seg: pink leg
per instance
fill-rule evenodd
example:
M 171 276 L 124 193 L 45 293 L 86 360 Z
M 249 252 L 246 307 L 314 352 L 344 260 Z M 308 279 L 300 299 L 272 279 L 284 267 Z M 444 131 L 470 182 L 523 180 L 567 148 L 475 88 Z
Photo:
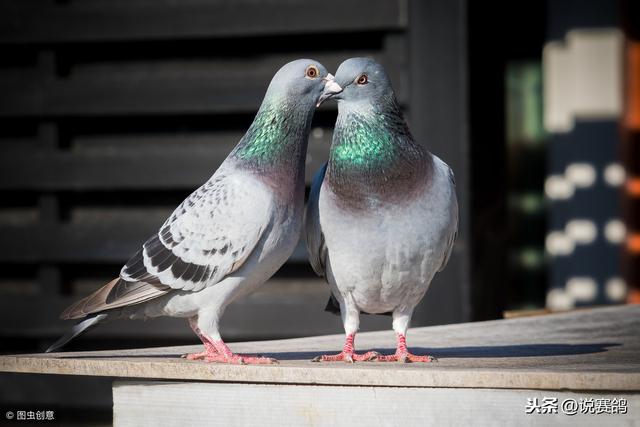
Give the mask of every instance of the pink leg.
M 207 362 L 212 362 L 236 364 L 268 364 L 279 363 L 275 359 L 263 357 L 235 355 L 222 340 L 213 340 L 205 334 L 201 332 L 197 325 L 197 317 L 193 317 L 189 319 L 189 325 L 203 343 L 205 348 L 204 352 L 189 354 L 183 356 L 189 360 L 203 360 Z
M 422 356 L 415 355 L 409 352 L 407 348 L 405 335 L 397 333 L 397 348 L 395 354 L 391 355 L 384 355 L 380 356 L 377 360 L 383 362 L 395 362 L 395 361 L 407 363 L 414 362 L 433 362 L 438 360 L 433 357 L 428 355 Z
M 209 339 L 203 335 L 197 325 L 197 317 L 193 317 L 188 320 L 190 326 L 203 343 L 205 350 L 204 352 L 187 354 L 182 356 L 189 360 L 204 360 L 208 357 L 212 357 L 218 353 L 215 347 Z
M 324 362 L 343 361 L 352 363 L 356 361 L 370 361 L 375 360 L 380 355 L 374 351 L 370 351 L 363 354 L 359 354 L 355 353 L 354 348 L 355 333 L 347 335 L 343 350 L 341 353 L 333 355 L 324 355 L 315 357 L 312 361 L 315 362 Z

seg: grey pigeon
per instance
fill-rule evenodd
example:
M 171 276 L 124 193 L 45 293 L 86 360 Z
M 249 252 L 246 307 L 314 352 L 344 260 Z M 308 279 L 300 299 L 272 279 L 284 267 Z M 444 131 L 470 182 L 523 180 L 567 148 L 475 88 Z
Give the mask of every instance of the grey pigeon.
M 183 201 L 160 228 L 122 268 L 120 276 L 92 294 L 69 307 L 60 315 L 64 319 L 86 318 L 46 351 L 53 351 L 95 325 L 116 318 L 142 319 L 164 316 L 187 318 L 191 327 L 204 344 L 205 352 L 187 355 L 188 359 L 232 363 L 273 363 L 273 359 L 235 355 L 223 342 L 219 332 L 219 321 L 227 305 L 236 299 L 255 290 L 277 271 L 292 253 L 301 233 L 304 205 L 306 151 L 311 122 L 317 102 L 323 91 L 329 93 L 335 85 L 333 78 L 319 62 L 309 59 L 300 59 L 284 65 L 273 77 L 256 117 L 247 132 L 211 178 Z
M 337 98 L 339 110 L 328 162 L 317 174 L 313 182 L 306 214 L 306 239 L 311 263 L 316 273 L 326 278 L 332 293 L 327 310 L 341 313 L 346 339 L 343 351 L 336 355 L 318 356 L 315 361 L 371 361 L 431 362 L 432 357 L 412 355 L 406 347 L 406 335 L 414 309 L 425 294 L 435 274 L 443 269 L 448 261 L 457 232 L 458 210 L 453 173 L 443 161 L 415 142 L 402 115 L 389 79 L 382 66 L 368 58 L 353 58 L 341 63 L 334 81 L 343 88 L 339 93 L 325 94 L 322 98 Z M 359 327 L 359 313 L 383 314 L 391 312 L 393 319 L 392 325 L 397 337 L 396 354 L 383 356 L 371 351 L 363 354 L 354 353 L 354 339 Z

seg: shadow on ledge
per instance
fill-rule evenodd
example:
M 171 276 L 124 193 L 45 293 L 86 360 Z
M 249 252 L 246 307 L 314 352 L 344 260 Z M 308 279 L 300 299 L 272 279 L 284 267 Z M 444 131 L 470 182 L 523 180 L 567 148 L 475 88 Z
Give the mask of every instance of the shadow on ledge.
M 538 357 L 587 354 L 605 352 L 611 347 L 621 346 L 619 343 L 551 344 L 526 344 L 495 346 L 479 346 L 435 348 L 415 347 L 409 347 L 410 351 L 417 355 L 430 355 L 439 359 L 456 358 L 499 358 L 522 357 Z M 319 355 L 339 353 L 340 348 L 323 351 L 271 352 L 261 353 L 261 355 L 275 358 L 279 360 L 310 360 Z M 95 356 L 91 355 L 85 356 L 68 356 L 69 358 L 80 359 L 140 358 L 180 358 L 181 354 L 149 354 L 140 355 L 125 355 Z M 396 349 L 386 348 L 375 348 L 374 350 L 382 354 L 393 354 Z M 370 349 L 358 348 L 358 352 L 368 351 Z M 56 357 L 65 358 L 63 353 Z
M 605 352 L 610 348 L 622 345 L 618 343 L 596 343 L 574 344 L 546 344 L 528 344 L 497 346 L 480 346 L 437 348 L 430 349 L 424 348 L 415 348 L 413 349 L 417 354 L 428 353 L 438 358 L 489 358 L 512 357 L 531 357 L 550 356 L 573 355 L 596 353 Z
M 494 346 L 479 346 L 435 348 L 415 347 L 409 346 L 409 350 L 415 355 L 431 355 L 438 359 L 457 358 L 497 358 L 520 357 L 531 357 L 554 356 L 588 354 L 606 352 L 611 347 L 621 346 L 619 343 L 586 343 L 584 344 L 529 344 Z M 323 354 L 331 354 L 338 353 L 340 348 L 324 352 L 282 352 L 266 353 L 265 356 L 273 357 L 280 360 L 300 360 L 310 359 Z M 391 354 L 395 353 L 395 348 L 374 348 L 372 349 L 382 354 Z M 357 353 L 371 350 L 367 348 L 357 348 Z

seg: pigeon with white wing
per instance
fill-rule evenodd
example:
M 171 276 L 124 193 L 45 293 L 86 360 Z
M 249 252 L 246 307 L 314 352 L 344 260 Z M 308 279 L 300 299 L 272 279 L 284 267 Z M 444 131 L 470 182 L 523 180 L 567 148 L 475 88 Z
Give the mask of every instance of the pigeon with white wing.
M 336 355 L 319 356 L 316 361 L 386 361 L 425 362 L 433 360 L 430 356 L 410 354 L 406 345 L 406 335 L 414 309 L 425 294 L 435 274 L 444 268 L 450 255 L 457 231 L 458 208 L 452 171 L 443 161 L 415 142 L 402 115 L 389 79 L 382 66 L 368 58 L 353 58 L 341 63 L 334 81 L 341 86 L 339 93 L 333 88 L 321 98 L 337 98 L 339 110 L 328 162 L 314 178 L 306 215 L 306 235 L 311 264 L 318 274 L 325 277 L 333 293 L 326 310 L 341 313 L 347 339 L 342 352 Z M 383 314 L 391 312 L 397 339 L 396 354 L 383 356 L 372 351 L 362 354 L 354 353 L 354 341 L 359 325 L 359 313 Z
M 120 276 L 92 294 L 69 307 L 61 314 L 63 319 L 84 319 L 46 351 L 54 351 L 90 328 L 105 321 L 118 318 L 143 319 L 164 316 L 187 318 L 191 327 L 206 347 L 202 353 L 187 355 L 187 359 L 229 363 L 273 363 L 274 359 L 236 355 L 224 343 L 219 332 L 219 323 L 226 306 L 236 299 L 253 291 L 271 277 L 293 252 L 301 232 L 304 203 L 305 158 L 312 117 L 320 96 L 336 87 L 333 78 L 319 62 L 307 58 L 285 64 L 273 77 L 256 117 L 247 132 L 211 178 L 184 200 L 160 228 L 122 268 Z

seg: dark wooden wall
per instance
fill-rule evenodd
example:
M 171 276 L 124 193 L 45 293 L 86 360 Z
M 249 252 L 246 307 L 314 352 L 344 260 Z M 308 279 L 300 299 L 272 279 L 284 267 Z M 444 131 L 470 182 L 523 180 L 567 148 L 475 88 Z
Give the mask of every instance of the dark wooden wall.
M 63 307 L 117 275 L 121 266 L 181 200 L 213 173 L 250 123 L 273 73 L 285 62 L 302 57 L 316 58 L 332 71 L 349 56 L 373 56 L 387 67 L 415 136 L 455 169 L 462 212 L 461 232 L 448 268 L 436 280 L 414 317 L 415 326 L 470 320 L 468 217 L 466 46 L 466 1 L 330 0 L 315 2 L 296 0 L 196 0 L 174 1 L 138 0 L 0 0 L 0 352 L 40 351 L 71 325 L 57 319 Z M 222 322 L 223 335 L 230 340 L 271 338 L 342 332 L 340 319 L 323 311 L 330 290 L 311 273 L 302 245 L 290 260 L 262 290 L 230 306 Z M 1 405 L 43 404 L 75 423 L 110 417 L 110 387 L 107 379 L 4 375 L 0 377 Z M 72 349 L 122 348 L 198 342 L 183 321 L 164 319 L 147 322 L 117 322 L 97 329 L 71 345 Z M 307 180 L 325 160 L 337 109 L 330 102 L 317 112 L 309 147 Z M 389 317 L 362 316 L 363 330 L 390 328 Z M 83 413 L 80 408 L 103 408 Z
M 332 71 L 349 56 L 372 56 L 385 64 L 417 137 L 454 167 L 460 190 L 465 190 L 465 58 L 464 1 L 445 6 L 433 2 L 328 0 L 320 2 L 284 0 L 260 1 L 226 1 L 196 0 L 168 2 L 145 0 L 21 1 L 0 1 L 0 267 L 0 334 L 3 351 L 41 349 L 70 325 L 56 319 L 65 306 L 118 274 L 120 266 L 163 221 L 180 201 L 213 173 L 249 125 L 273 73 L 285 62 L 302 57 L 316 58 Z M 287 265 L 259 292 L 231 306 L 223 320 L 223 333 L 229 340 L 283 337 L 342 332 L 340 319 L 323 312 L 329 289 L 311 273 L 302 244 Z M 465 246 L 466 218 L 463 214 L 462 236 L 448 273 L 435 281 L 433 298 L 416 315 L 415 324 L 447 323 L 469 319 L 467 260 Z M 165 319 L 156 321 L 116 323 L 96 329 L 75 348 L 97 348 L 196 341 L 183 321 Z M 316 115 L 307 161 L 307 180 L 327 158 L 336 104 L 323 107 Z M 391 327 L 389 318 L 366 316 L 363 329 Z

